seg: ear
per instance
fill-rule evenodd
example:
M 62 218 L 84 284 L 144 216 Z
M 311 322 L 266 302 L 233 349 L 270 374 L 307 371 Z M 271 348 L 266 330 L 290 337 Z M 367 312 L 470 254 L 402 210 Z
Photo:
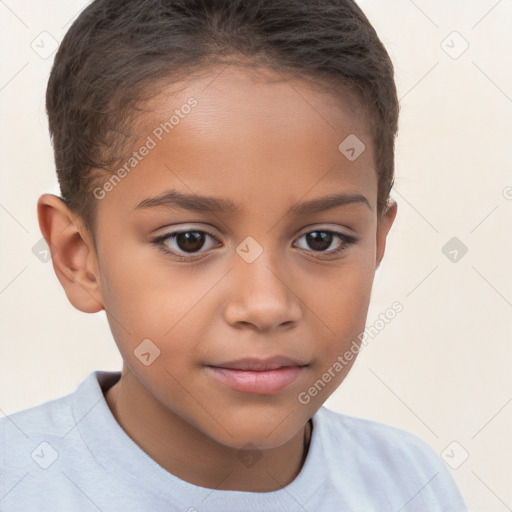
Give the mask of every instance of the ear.
M 385 251 L 387 236 L 394 221 L 397 213 L 397 202 L 390 200 L 386 211 L 381 215 L 379 215 L 377 226 L 377 232 L 376 265 L 376 269 L 379 267 Z
M 61 198 L 52 194 L 44 194 L 38 199 L 37 210 L 40 229 L 43 236 L 50 249 L 54 270 L 69 300 L 74 307 L 83 312 L 90 313 L 97 312 L 105 308 L 101 294 L 97 257 L 92 238 L 82 223 L 69 209 Z

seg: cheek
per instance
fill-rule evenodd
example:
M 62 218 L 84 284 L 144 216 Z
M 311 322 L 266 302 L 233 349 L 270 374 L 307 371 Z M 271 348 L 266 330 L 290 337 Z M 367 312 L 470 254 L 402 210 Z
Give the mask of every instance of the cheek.
M 320 320 L 317 324 L 319 328 L 312 341 L 314 358 L 307 381 L 297 396 L 299 403 L 305 405 L 312 415 L 338 387 L 343 381 L 351 369 L 359 353 L 360 337 L 364 331 L 370 298 L 373 279 L 372 271 L 365 265 L 356 264 L 343 268 L 343 275 L 339 275 L 337 279 L 331 279 L 329 286 L 323 289 L 323 293 L 319 294 L 317 316 Z
M 146 250 L 124 248 L 131 256 L 105 266 L 102 275 L 102 283 L 107 291 L 105 302 L 107 316 L 113 336 L 121 354 L 133 370 L 146 371 L 137 356 L 144 345 L 159 355 L 150 368 L 151 378 L 163 379 L 168 377 L 172 385 L 173 379 L 167 375 L 157 373 L 166 367 L 178 378 L 196 361 L 200 342 L 206 338 L 207 329 L 213 317 L 210 311 L 212 292 L 219 280 L 219 272 L 198 272 L 184 265 L 170 264 L 163 255 Z
M 345 337 L 353 335 L 355 330 L 362 329 L 366 320 L 374 276 L 375 247 L 371 244 L 361 246 L 347 258 L 327 271 L 320 268 L 308 278 L 307 304 L 319 320 L 323 321 L 326 331 L 326 336 L 334 341 L 342 342 Z
M 316 282 L 313 293 L 309 295 L 309 304 L 317 320 L 318 330 L 315 334 L 314 347 L 315 364 L 312 369 L 310 383 L 314 383 L 324 375 L 329 382 L 319 399 L 324 400 L 339 385 L 354 363 L 357 355 L 360 342 L 360 336 L 364 331 L 369 306 L 374 275 L 375 247 L 370 241 L 366 246 L 360 246 L 354 254 L 326 276 L 322 282 L 317 278 L 311 282 Z M 348 357 L 342 360 L 343 369 L 336 363 L 346 352 Z M 325 375 L 330 370 L 331 375 Z
M 112 314 L 123 318 L 136 329 L 152 328 L 151 334 L 160 336 L 172 327 L 173 323 L 189 309 L 201 294 L 207 293 L 208 283 L 194 278 L 195 277 L 186 266 L 173 263 L 150 242 L 142 242 L 127 235 L 110 240 L 106 246 L 103 254 L 109 254 L 108 258 L 104 256 L 101 269 L 102 294 L 106 307 Z

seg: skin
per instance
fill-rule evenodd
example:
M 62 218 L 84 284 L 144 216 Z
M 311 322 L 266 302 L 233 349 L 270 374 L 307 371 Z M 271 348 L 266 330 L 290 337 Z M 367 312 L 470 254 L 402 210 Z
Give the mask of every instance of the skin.
M 151 101 L 151 111 L 142 115 L 141 142 L 192 95 L 199 102 L 149 154 L 98 203 L 97 253 L 90 233 L 57 196 L 45 194 L 37 201 L 40 228 L 52 252 L 53 266 L 71 304 L 80 311 L 92 313 L 105 309 L 111 330 L 124 361 L 121 380 L 104 394 L 107 402 L 118 423 L 137 444 L 166 470 L 189 482 L 203 487 L 261 492 L 280 489 L 298 476 L 306 455 L 303 444 L 307 422 L 343 380 L 353 364 L 347 365 L 307 404 L 299 403 L 298 394 L 308 389 L 345 352 L 364 329 L 375 271 L 383 257 L 387 235 L 397 212 L 393 201 L 384 215 L 377 214 L 377 180 L 372 143 L 362 114 L 350 97 L 337 98 L 299 78 L 284 80 L 270 71 L 230 66 L 165 90 Z M 266 358 L 279 354 L 308 363 L 292 386 L 274 395 L 250 394 L 235 390 L 212 378 L 204 365 L 247 357 Z M 171 189 L 232 200 L 241 206 L 239 214 L 160 207 L 136 210 L 137 203 Z M 336 193 L 362 194 L 370 204 L 353 203 L 306 215 L 285 215 L 289 206 Z M 184 228 L 212 233 L 221 243 L 207 237 L 190 254 L 172 238 L 162 243 L 191 261 L 183 261 L 158 249 L 151 239 Z M 324 253 L 307 241 L 306 233 L 331 230 L 354 236 L 358 241 L 337 255 L 325 255 L 344 244 L 335 237 Z M 356 134 L 367 149 L 352 163 L 337 148 L 349 134 Z M 134 354 L 135 347 L 148 338 L 160 349 L 160 356 L 146 367 Z M 250 235 L 264 251 L 250 264 L 234 250 Z M 249 447 L 261 455 L 256 464 L 247 468 L 241 457 Z

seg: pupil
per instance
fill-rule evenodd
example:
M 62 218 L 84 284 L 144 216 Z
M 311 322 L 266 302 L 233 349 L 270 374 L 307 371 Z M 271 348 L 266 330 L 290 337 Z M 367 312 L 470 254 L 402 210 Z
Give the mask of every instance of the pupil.
M 200 249 L 204 243 L 204 234 L 199 232 L 185 232 L 177 235 L 176 237 L 176 241 L 181 250 L 193 252 Z
M 333 234 L 324 232 L 315 232 L 317 231 L 306 234 L 308 245 L 313 249 L 320 251 L 325 251 L 331 245 L 332 239 Z

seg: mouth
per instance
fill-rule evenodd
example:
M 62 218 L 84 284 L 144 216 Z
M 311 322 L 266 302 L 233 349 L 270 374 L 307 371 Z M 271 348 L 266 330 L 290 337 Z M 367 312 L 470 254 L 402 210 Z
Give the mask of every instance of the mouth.
M 279 393 L 292 385 L 304 372 L 309 365 L 289 358 L 279 356 L 267 359 L 248 358 L 225 362 L 206 365 L 206 369 L 211 377 L 235 390 L 247 393 L 269 395 Z

